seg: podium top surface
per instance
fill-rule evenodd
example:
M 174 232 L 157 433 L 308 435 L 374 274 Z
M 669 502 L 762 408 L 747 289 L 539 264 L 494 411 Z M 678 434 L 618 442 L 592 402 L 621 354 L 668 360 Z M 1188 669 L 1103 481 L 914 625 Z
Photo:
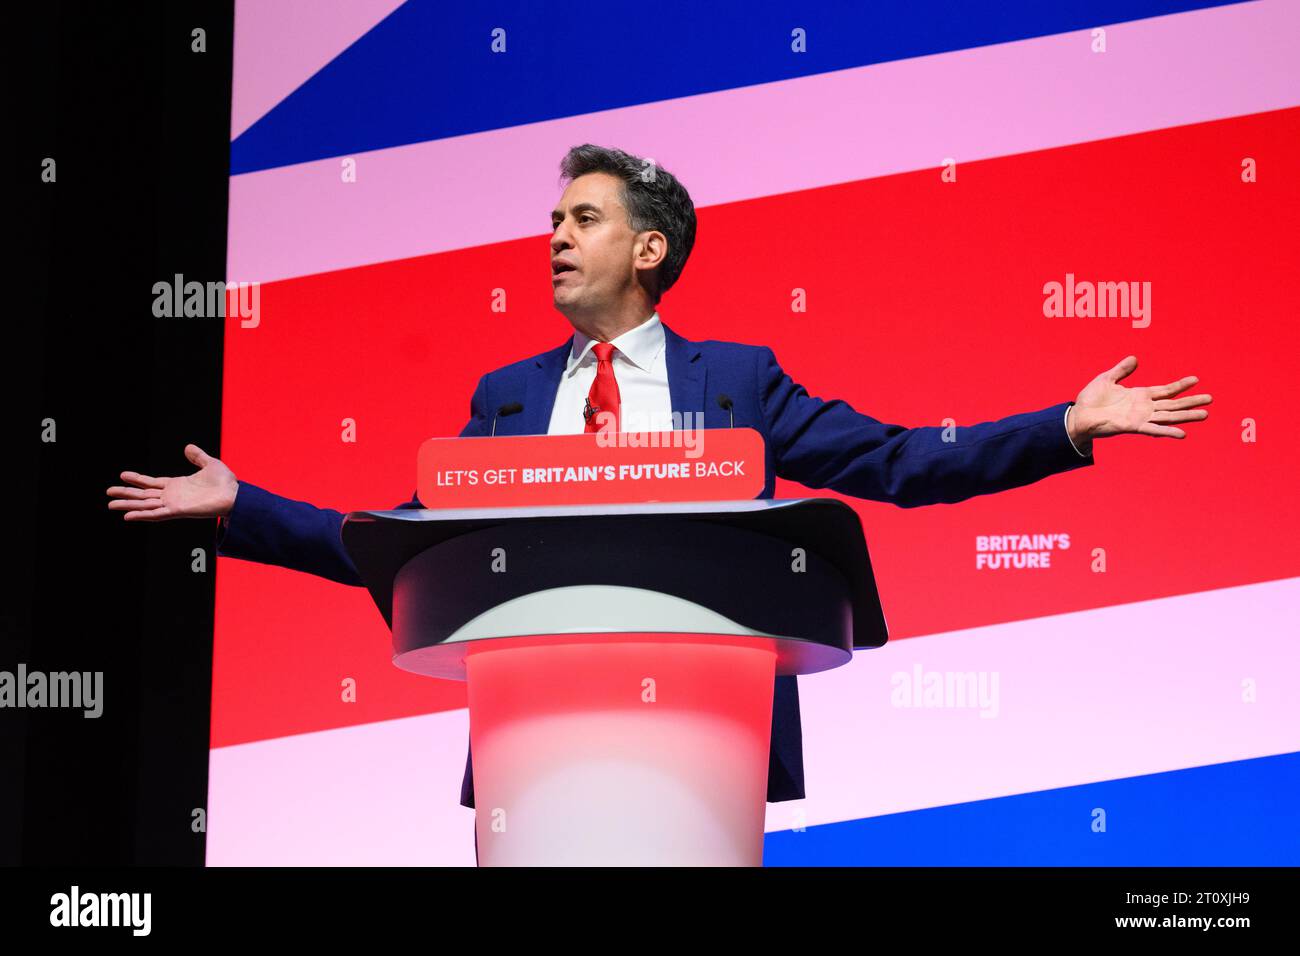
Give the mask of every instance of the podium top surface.
M 453 509 L 409 509 L 349 512 L 342 527 L 342 541 L 390 629 L 393 624 L 393 593 L 396 576 L 409 561 L 429 549 L 477 531 L 494 527 L 565 524 L 618 525 L 627 530 L 657 520 L 701 522 L 767 536 L 807 549 L 834 568 L 844 579 L 852 606 L 853 648 L 876 648 L 887 642 L 887 629 L 860 520 L 853 508 L 836 498 L 716 500 L 711 501 L 583 504 Z
M 637 515 L 726 515 L 765 511 L 802 505 L 812 502 L 834 502 L 842 506 L 838 499 L 813 498 L 809 499 L 758 499 L 734 501 L 711 501 L 583 504 L 453 509 L 412 509 L 354 512 L 347 516 L 373 516 L 378 518 L 414 521 L 460 521 L 592 516 Z

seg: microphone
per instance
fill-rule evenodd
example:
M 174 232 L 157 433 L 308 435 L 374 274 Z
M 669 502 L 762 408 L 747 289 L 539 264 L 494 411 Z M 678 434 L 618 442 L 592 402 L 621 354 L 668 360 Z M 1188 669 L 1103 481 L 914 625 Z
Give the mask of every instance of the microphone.
M 512 402 L 499 407 L 496 414 L 493 419 L 491 434 L 493 438 L 495 434 L 496 420 L 498 416 L 502 417 L 511 415 L 522 411 L 524 406 L 518 402 Z
M 734 428 L 734 404 L 731 397 L 724 393 L 717 396 L 717 402 L 719 406 L 730 413 L 730 427 Z

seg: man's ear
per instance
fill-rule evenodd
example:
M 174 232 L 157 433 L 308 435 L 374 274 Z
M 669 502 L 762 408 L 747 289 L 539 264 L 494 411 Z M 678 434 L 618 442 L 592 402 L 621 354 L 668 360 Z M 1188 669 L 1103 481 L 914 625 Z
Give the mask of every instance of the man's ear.
M 638 248 L 636 254 L 637 268 L 649 269 L 662 264 L 666 256 L 668 246 L 667 237 L 660 231 L 647 231 L 640 234 L 637 240 Z

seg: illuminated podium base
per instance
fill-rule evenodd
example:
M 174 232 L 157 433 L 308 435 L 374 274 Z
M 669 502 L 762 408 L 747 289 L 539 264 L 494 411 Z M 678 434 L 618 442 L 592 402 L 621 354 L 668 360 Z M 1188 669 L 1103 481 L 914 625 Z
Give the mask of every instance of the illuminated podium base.
M 776 649 L 722 635 L 618 634 L 614 635 L 555 635 L 481 642 L 466 655 L 479 865 L 685 865 L 760 866 L 762 857 Z
M 761 865 L 775 676 L 816 673 L 847 663 L 855 649 L 882 646 L 888 638 L 859 521 L 852 508 L 835 499 L 759 500 L 360 512 L 347 515 L 342 540 L 392 631 L 395 666 L 434 678 L 467 681 L 479 865 Z

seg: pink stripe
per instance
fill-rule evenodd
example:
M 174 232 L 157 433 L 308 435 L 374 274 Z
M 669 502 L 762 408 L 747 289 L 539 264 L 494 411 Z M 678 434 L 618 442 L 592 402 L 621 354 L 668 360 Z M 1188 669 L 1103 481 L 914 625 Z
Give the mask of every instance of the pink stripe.
M 1300 598 L 1300 577 L 897 642 L 860 654 L 845 668 L 800 679 L 808 799 L 767 806 L 767 831 L 839 821 L 1300 750 L 1300 652 L 1290 622 Z M 463 710 L 214 749 L 210 759 L 208 858 L 209 865 L 470 865 L 473 860 L 473 813 L 457 804 L 469 725 Z M 998 672 L 997 717 L 982 718 L 978 709 L 909 709 L 892 706 L 891 674 L 921 671 Z M 1258 703 L 1243 703 L 1241 681 L 1257 681 Z
M 460 710 L 219 748 L 211 751 L 208 804 L 207 865 L 279 866 L 284 865 L 474 865 L 474 811 L 458 804 L 468 740 L 468 711 Z
M 767 830 L 848 820 L 1283 753 L 1300 751 L 1300 644 L 1295 639 L 1295 609 L 1300 603 L 1300 577 L 901 641 L 857 654 L 850 666 L 800 679 L 807 800 L 767 806 Z M 891 700 L 891 675 L 912 672 L 918 663 L 924 672 L 998 672 L 998 716 L 984 719 L 977 709 L 896 707 Z M 1244 703 L 1242 682 L 1254 680 L 1259 701 Z
M 939 166 L 946 156 L 964 162 L 1300 105 L 1300 72 L 1295 67 L 1294 37 L 1300 33 L 1300 5 L 1290 0 L 1267 0 L 1114 25 L 1107 29 L 1108 52 L 1092 54 L 1087 31 L 945 54 L 359 154 L 356 182 L 342 183 L 338 158 L 232 177 L 230 197 L 229 280 L 263 282 L 544 234 L 557 189 L 558 162 L 569 146 L 587 141 L 615 145 L 657 160 L 684 179 L 699 207 Z
M 233 140 L 404 2 L 404 0 L 238 0 L 235 10 L 231 134 Z

